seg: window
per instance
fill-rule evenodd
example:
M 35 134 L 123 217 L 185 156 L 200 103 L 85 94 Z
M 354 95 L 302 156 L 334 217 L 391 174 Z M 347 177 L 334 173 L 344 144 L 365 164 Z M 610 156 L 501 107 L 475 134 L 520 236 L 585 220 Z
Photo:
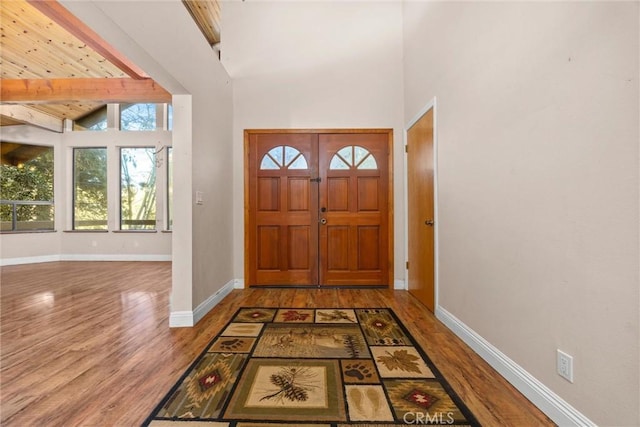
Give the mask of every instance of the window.
M 172 147 L 167 147 L 167 229 L 172 231 L 173 213 L 173 208 L 172 210 L 173 202 L 173 172 Z
M 377 163 L 373 155 L 365 148 L 358 146 L 348 146 L 342 148 L 332 157 L 329 168 L 332 170 L 347 170 L 353 168 L 364 170 L 374 170 L 378 168 Z
M 74 167 L 73 178 L 73 230 L 107 230 L 107 148 L 73 148 L 73 163 Z
M 121 196 L 120 211 L 120 230 L 155 230 L 156 208 L 156 154 L 154 148 L 148 147 L 141 148 L 120 148 L 120 169 L 121 181 L 120 190 Z
M 303 154 L 298 150 L 290 146 L 278 146 L 271 149 L 268 153 L 264 155 L 261 161 L 260 168 L 262 170 L 274 170 L 284 168 L 299 170 L 308 169 L 308 164 Z
M 172 104 L 168 104 L 167 115 L 167 124 L 166 128 L 171 131 L 173 128 L 173 111 Z
M 130 131 L 152 131 L 156 129 L 156 105 L 152 103 L 146 103 L 144 104 L 122 104 L 120 114 L 120 129 Z
M 2 153 L 0 175 L 0 222 L 2 231 L 21 231 L 54 230 L 54 156 L 53 147 L 7 142 L 1 142 L 0 145 Z

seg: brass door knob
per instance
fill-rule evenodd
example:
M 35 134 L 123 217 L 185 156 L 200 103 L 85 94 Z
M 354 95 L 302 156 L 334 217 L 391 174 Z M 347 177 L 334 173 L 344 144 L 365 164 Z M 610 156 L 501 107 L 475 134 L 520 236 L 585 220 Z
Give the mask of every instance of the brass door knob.
M 431 219 L 427 219 L 429 220 L 425 220 L 425 225 L 432 227 L 434 226 L 434 221 Z
M 327 222 L 326 218 L 322 218 L 321 220 L 320 218 L 320 223 L 323 225 L 325 225 Z

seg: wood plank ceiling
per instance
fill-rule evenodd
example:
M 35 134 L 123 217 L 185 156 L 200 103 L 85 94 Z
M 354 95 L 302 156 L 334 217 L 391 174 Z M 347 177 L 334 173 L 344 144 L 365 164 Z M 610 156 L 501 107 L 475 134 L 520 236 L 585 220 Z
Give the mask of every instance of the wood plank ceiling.
M 55 0 L 3 0 L 0 4 L 0 67 L 1 71 L 0 90 L 0 126 L 26 123 L 61 132 L 64 119 L 76 120 L 100 108 L 108 102 L 170 102 L 171 96 L 142 70 L 118 52 L 92 30 L 76 18 Z M 211 46 L 219 42 L 219 5 L 217 0 L 183 0 L 185 5 Z
M 218 0 L 183 0 L 183 2 L 208 42 L 212 46 L 217 45 L 220 41 L 220 6 Z

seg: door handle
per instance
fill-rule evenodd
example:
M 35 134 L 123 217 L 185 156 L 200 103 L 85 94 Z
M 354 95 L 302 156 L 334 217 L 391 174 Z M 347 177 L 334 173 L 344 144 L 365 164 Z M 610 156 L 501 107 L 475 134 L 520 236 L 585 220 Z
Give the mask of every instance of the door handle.
M 430 219 L 426 220 L 425 221 L 425 225 L 432 227 L 434 226 L 434 220 Z
M 325 218 L 323 218 L 319 220 L 320 224 L 325 225 L 327 223 L 327 219 Z
M 320 212 L 324 212 L 323 213 L 327 211 L 327 208 L 325 207 L 321 207 Z

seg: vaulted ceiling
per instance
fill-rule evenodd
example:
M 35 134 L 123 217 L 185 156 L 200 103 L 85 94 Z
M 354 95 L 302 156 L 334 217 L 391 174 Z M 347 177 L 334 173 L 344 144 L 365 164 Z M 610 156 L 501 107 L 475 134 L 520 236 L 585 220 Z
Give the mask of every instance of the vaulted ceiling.
M 90 28 L 80 21 L 55 0 L 3 0 L 0 4 L 0 67 L 1 71 L 0 90 L 0 125 L 30 124 L 58 132 L 62 131 L 64 119 L 75 120 L 97 110 L 107 103 L 170 102 L 171 96 L 141 69 L 118 52 Z M 218 44 L 220 38 L 219 21 L 219 5 L 217 0 L 184 0 L 183 2 L 210 45 Z

